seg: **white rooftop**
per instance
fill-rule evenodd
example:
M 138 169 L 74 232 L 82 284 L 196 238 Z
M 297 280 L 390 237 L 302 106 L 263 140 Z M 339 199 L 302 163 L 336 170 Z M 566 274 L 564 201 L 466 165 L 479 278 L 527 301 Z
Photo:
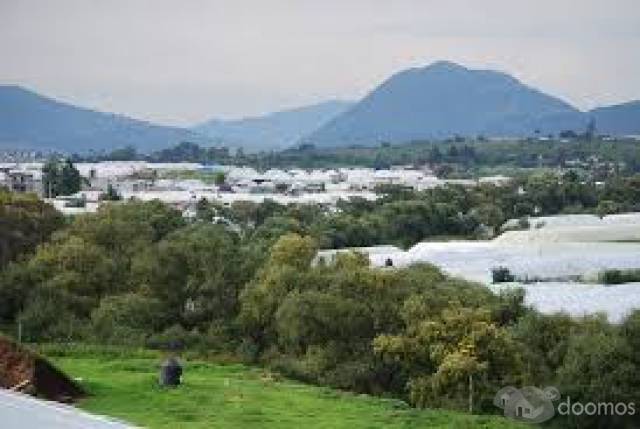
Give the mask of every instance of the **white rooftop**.
M 546 217 L 547 225 L 535 230 L 508 232 L 491 241 L 469 241 L 421 242 L 406 251 L 383 246 L 376 247 L 379 251 L 367 252 L 372 266 L 385 267 L 387 259 L 391 259 L 394 267 L 404 267 L 417 263 L 430 263 L 436 265 L 448 274 L 484 284 L 495 291 L 509 287 L 520 287 L 526 290 L 525 302 L 544 313 L 565 312 L 574 316 L 604 312 L 611 322 L 620 322 L 631 310 L 640 309 L 640 284 L 607 285 L 597 284 L 597 274 L 608 269 L 640 269 L 640 213 L 629 213 L 620 215 L 608 216 L 601 220 L 596 216 L 574 215 Z M 491 269 L 500 266 L 506 267 L 518 278 L 542 281 L 527 284 L 517 283 L 493 285 Z M 330 255 L 336 251 L 327 250 L 323 255 Z M 532 225 L 543 218 L 531 219 Z

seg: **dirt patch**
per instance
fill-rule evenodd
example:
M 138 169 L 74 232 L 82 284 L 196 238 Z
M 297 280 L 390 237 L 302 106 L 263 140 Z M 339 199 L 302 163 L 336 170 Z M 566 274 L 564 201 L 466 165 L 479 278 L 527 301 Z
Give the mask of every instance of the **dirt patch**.
M 61 402 L 70 402 L 85 395 L 84 390 L 75 382 L 45 359 L 17 344 L 8 338 L 0 336 L 0 387 L 27 393 L 50 400 Z

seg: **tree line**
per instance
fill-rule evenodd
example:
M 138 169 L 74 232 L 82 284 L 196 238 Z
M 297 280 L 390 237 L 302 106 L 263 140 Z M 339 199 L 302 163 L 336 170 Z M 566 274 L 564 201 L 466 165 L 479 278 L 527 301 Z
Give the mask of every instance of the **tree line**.
M 318 148 L 307 144 L 279 151 L 265 151 L 257 153 L 246 153 L 241 149 L 233 150 L 226 147 L 202 147 L 195 143 L 183 142 L 173 147 L 146 154 L 139 153 L 132 147 L 118 149 L 108 153 L 95 153 L 82 156 L 73 156 L 74 161 L 111 161 L 144 160 L 154 162 L 195 162 L 209 164 L 214 163 L 226 165 L 248 166 L 263 170 L 274 168 L 331 168 L 359 166 L 380 169 L 388 168 L 393 165 L 434 166 L 438 172 L 444 167 L 443 173 L 453 169 L 467 175 L 476 175 L 484 167 L 543 168 L 566 168 L 570 161 L 577 160 L 588 164 L 593 159 L 614 164 L 616 171 L 593 171 L 598 179 L 608 177 L 615 173 L 632 174 L 640 172 L 640 153 L 637 149 L 638 141 L 606 138 L 589 138 L 574 133 L 554 138 L 536 138 L 505 140 L 488 140 L 482 136 L 474 139 L 458 137 L 443 141 L 416 141 L 399 144 L 380 143 L 367 146 L 357 146 L 337 148 Z

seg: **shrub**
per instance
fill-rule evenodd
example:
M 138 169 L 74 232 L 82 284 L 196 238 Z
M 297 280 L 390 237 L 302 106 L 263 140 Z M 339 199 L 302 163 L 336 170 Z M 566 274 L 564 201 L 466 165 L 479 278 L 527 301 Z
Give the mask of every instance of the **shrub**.
M 529 218 L 525 216 L 518 219 L 518 228 L 521 230 L 528 230 L 530 227 L 530 223 Z
M 72 310 L 82 306 L 80 300 L 62 290 L 51 287 L 44 287 L 32 292 L 17 320 L 22 326 L 22 336 L 24 341 L 31 342 L 49 341 L 53 340 L 65 342 L 77 341 L 86 338 L 87 328 L 85 321 Z
M 498 267 L 492 268 L 492 279 L 493 283 L 500 283 L 511 282 L 515 281 L 515 277 L 510 271 L 507 267 L 502 267 Z
M 612 285 L 635 282 L 640 282 L 640 270 L 628 270 L 611 269 L 601 272 L 598 276 L 598 282 L 608 285 Z
M 196 329 L 189 331 L 179 325 L 174 325 L 162 332 L 161 333 L 150 336 L 146 343 L 146 346 L 152 349 L 163 350 L 170 350 L 174 351 L 192 348 L 196 348 L 202 344 L 202 337 Z
M 142 345 L 149 334 L 159 329 L 162 325 L 162 305 L 158 300 L 132 293 L 114 296 L 104 298 L 96 309 L 92 312 L 91 319 L 92 330 L 97 339 L 103 343 L 112 344 Z
M 251 339 L 247 338 L 244 338 L 237 347 L 236 352 L 239 358 L 245 363 L 255 363 L 258 361 L 260 354 L 260 345 Z

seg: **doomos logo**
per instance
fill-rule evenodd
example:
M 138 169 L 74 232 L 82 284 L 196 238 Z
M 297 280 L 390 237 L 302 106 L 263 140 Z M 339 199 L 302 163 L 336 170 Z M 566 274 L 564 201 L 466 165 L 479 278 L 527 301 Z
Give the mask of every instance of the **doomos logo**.
M 540 389 L 532 386 L 527 386 L 520 389 L 511 386 L 507 386 L 500 390 L 494 398 L 494 405 L 504 410 L 504 416 L 519 421 L 529 423 L 541 423 L 547 421 L 555 416 L 555 408 L 553 401 L 560 399 L 559 391 L 554 387 L 548 387 L 544 389 Z

